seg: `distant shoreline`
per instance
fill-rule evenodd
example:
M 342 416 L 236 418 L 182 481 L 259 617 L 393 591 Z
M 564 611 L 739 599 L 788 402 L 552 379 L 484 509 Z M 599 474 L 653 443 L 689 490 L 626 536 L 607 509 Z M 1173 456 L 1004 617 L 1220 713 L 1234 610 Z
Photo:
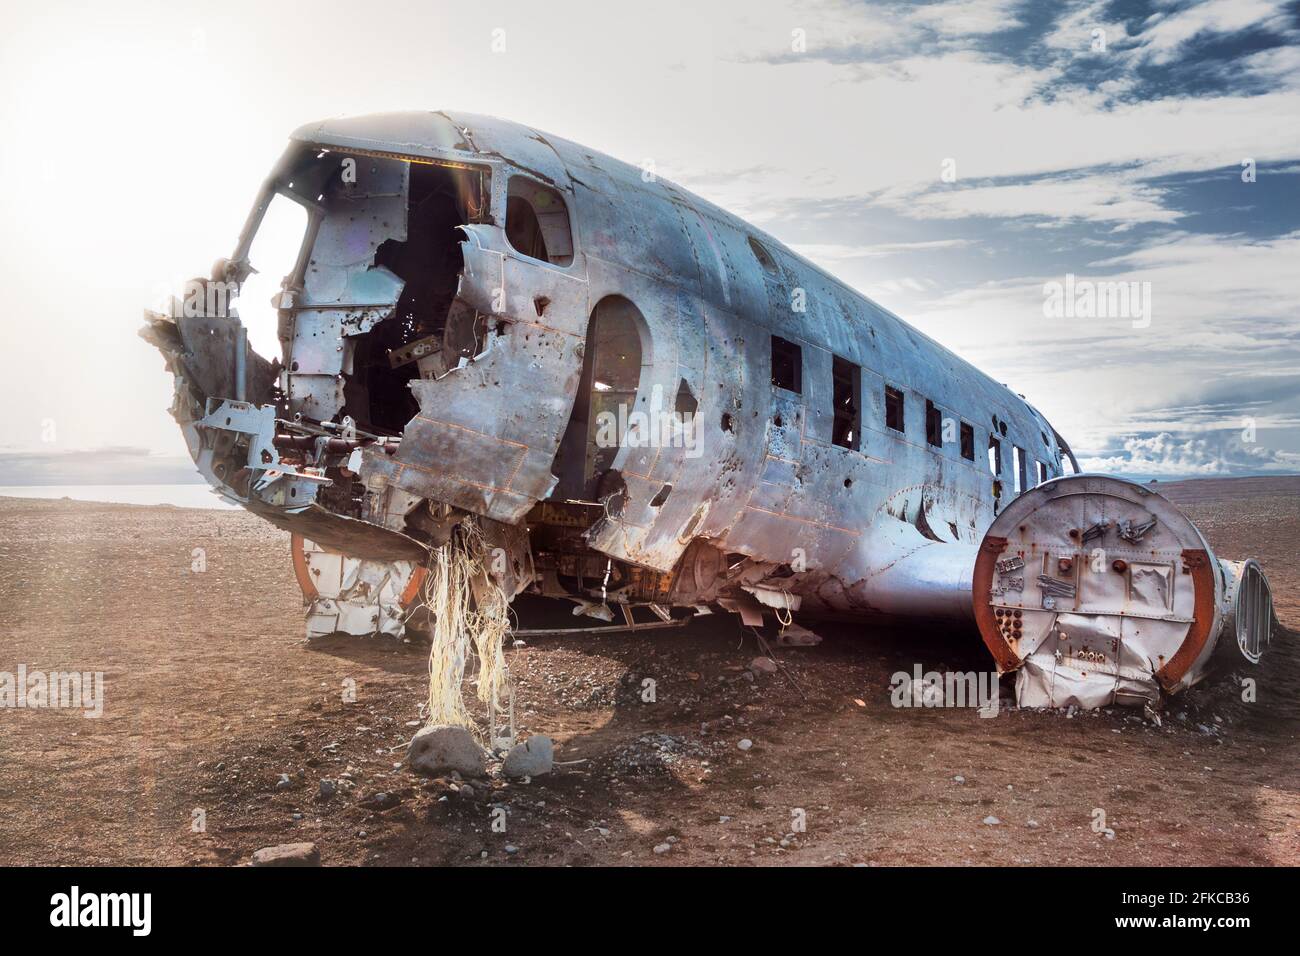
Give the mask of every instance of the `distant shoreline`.
M 93 485 L 0 485 L 0 497 L 34 500 L 69 500 L 93 503 L 153 506 L 166 505 L 178 507 L 214 510 L 228 510 L 236 507 L 217 496 L 206 483 L 182 483 L 103 484 Z

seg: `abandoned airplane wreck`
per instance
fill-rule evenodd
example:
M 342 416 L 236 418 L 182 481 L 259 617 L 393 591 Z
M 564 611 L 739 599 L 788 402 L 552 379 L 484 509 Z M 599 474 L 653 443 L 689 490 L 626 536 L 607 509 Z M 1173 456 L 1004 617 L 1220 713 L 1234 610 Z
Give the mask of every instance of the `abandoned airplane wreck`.
M 304 125 L 266 182 L 233 252 L 165 312 L 149 313 L 143 335 L 161 350 L 175 379 L 174 413 L 200 472 L 221 495 L 295 535 L 293 560 L 309 604 L 308 632 L 398 633 L 408 624 L 428 555 L 471 515 L 501 560 L 492 571 L 503 591 L 572 599 L 577 613 L 669 616 L 714 607 L 746 619 L 948 620 L 979 634 L 1025 705 L 1148 704 L 1201 679 L 1216 649 L 1255 664 L 1275 630 L 1269 586 L 1255 562 L 1219 561 L 1190 520 L 1150 488 L 1108 476 L 1081 474 L 1067 444 L 1030 403 L 738 217 L 640 169 L 512 122 L 455 113 L 410 111 Z M 252 347 L 236 301 L 260 266 L 252 252 L 270 206 L 288 200 L 305 221 L 273 305 L 280 353 L 262 356 Z

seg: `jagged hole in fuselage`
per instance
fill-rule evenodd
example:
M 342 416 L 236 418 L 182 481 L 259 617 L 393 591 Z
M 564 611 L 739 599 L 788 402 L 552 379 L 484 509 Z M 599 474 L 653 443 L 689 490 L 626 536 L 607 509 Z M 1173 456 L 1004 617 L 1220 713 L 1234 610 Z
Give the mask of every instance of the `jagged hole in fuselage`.
M 447 349 L 459 354 L 476 355 L 483 326 L 474 316 L 449 322 L 463 264 L 458 227 L 470 221 L 469 206 L 478 203 L 474 176 L 463 171 L 425 164 L 411 164 L 406 241 L 386 240 L 376 252 L 375 265 L 388 268 L 405 283 L 393 314 L 357 340 L 354 356 L 354 371 L 346 387 L 346 407 L 361 427 L 378 434 L 400 435 L 419 408 L 408 384 L 421 376 L 420 366 L 413 361 L 393 367 L 390 351 L 433 337 L 443 352 L 443 367 L 451 367 Z

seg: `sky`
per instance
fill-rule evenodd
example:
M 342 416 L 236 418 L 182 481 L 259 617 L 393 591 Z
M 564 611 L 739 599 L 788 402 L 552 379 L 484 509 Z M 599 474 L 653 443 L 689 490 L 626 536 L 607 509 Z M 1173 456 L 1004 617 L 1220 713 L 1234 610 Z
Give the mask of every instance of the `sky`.
M 322 117 L 402 109 L 449 109 L 507 117 L 640 165 L 748 219 L 1027 397 L 1070 442 L 1086 469 L 1164 478 L 1300 472 L 1300 3 L 1269 0 L 818 2 L 501 3 L 389 2 L 44 2 L 12 7 L 0 43 L 0 276 L 8 296 L 0 316 L 0 484 L 180 480 L 193 473 L 168 408 L 173 387 L 158 353 L 136 336 L 144 309 L 230 251 L 259 185 L 296 127 Z M 1134 294 L 1128 310 L 1047 307 L 1054 290 L 1124 282 Z

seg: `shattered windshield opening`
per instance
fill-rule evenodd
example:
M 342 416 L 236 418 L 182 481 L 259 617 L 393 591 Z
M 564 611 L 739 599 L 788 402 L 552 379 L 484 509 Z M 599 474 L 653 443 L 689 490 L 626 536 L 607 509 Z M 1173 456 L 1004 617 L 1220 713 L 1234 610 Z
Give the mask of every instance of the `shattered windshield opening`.
M 247 331 L 249 344 L 258 354 L 269 360 L 282 357 L 276 301 L 286 279 L 292 278 L 307 234 L 309 213 L 300 203 L 280 193 L 274 193 L 254 236 L 248 255 L 250 271 L 238 289 L 238 314 Z

